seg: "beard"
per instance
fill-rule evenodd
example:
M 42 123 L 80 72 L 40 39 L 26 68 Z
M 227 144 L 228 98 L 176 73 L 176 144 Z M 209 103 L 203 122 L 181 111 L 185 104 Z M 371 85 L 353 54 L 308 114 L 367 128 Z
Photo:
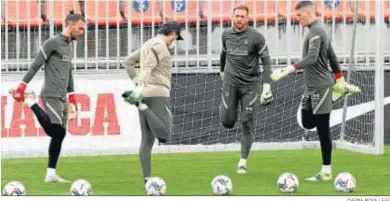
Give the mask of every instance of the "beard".
M 247 24 L 241 23 L 234 23 L 234 27 L 238 30 L 240 31 L 244 29 L 246 25 Z
M 73 40 L 71 41 L 76 40 L 83 38 L 82 37 L 82 35 L 75 36 L 77 35 L 72 33 L 70 35 L 70 40 Z

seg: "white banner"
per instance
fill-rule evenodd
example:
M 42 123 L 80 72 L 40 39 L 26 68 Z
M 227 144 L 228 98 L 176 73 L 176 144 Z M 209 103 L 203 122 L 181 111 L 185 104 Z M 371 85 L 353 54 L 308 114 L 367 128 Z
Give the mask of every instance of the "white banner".
M 121 94 L 126 90 L 130 90 L 134 85 L 124 72 L 125 76 L 101 75 L 76 75 L 75 79 L 76 97 L 78 104 L 79 113 L 77 118 L 68 122 L 67 136 L 64 141 L 62 151 L 62 155 L 81 155 L 135 153 L 138 151 L 141 136 L 139 126 L 138 113 L 136 108 L 124 102 Z M 11 79 L 17 81 L 3 80 L 1 84 L 1 137 L 2 157 L 11 157 L 24 156 L 22 157 L 46 156 L 50 138 L 44 133 L 30 108 L 26 105 L 14 101 L 12 97 L 7 93 L 10 88 L 15 88 L 19 83 L 20 79 Z M 27 91 L 34 91 L 39 94 L 44 80 L 38 76 L 28 85 Z

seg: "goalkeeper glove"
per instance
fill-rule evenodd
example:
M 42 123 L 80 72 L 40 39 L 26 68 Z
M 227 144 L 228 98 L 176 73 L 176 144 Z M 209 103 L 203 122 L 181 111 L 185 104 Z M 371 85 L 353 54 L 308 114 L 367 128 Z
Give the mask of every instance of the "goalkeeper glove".
M 142 83 L 139 83 L 135 88 L 134 90 L 126 92 L 122 95 L 124 98 L 126 103 L 127 102 L 135 105 L 141 102 L 142 102 L 142 100 L 143 88 L 144 88 Z
M 25 90 L 27 86 L 27 84 L 23 82 L 21 82 L 18 87 L 13 94 L 13 98 L 17 101 L 19 102 L 23 102 L 25 98 Z
M 342 75 L 338 74 L 340 75 L 336 75 L 336 82 L 333 87 L 332 92 L 332 101 L 335 102 L 346 95 L 350 95 L 356 93 L 360 93 L 360 88 L 354 85 L 347 83 Z
M 265 105 L 265 106 L 270 104 L 274 101 L 273 96 L 271 90 L 271 85 L 269 83 L 265 83 L 264 82 L 263 87 L 260 99 L 260 104 Z
M 73 93 L 69 93 L 68 96 L 68 120 L 70 120 L 76 117 L 77 113 L 76 108 L 77 102 L 76 104 L 75 94 Z
M 297 69 L 297 68 L 293 66 L 289 66 L 281 69 L 279 69 L 275 71 L 271 74 L 271 78 L 273 81 L 277 81 L 296 71 Z

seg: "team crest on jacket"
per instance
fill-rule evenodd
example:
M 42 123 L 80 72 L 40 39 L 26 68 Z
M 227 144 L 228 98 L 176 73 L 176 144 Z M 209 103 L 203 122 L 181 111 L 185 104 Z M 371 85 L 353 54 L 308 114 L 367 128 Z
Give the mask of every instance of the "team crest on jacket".
M 245 45 L 248 45 L 248 39 L 245 39 L 244 42 Z
M 66 61 L 71 62 L 72 61 L 72 57 L 68 55 L 64 54 L 62 58 L 62 61 Z

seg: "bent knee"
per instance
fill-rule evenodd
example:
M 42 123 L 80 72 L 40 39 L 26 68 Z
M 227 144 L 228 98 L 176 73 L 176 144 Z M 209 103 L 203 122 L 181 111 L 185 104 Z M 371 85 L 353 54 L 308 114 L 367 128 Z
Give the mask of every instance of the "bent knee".
M 236 118 L 234 115 L 229 115 L 225 112 L 221 113 L 220 114 L 220 119 L 222 124 L 225 128 L 230 129 L 234 127 L 235 126 Z
M 229 129 L 233 128 L 235 124 L 235 120 L 226 120 L 226 119 L 222 121 L 222 125 L 226 128 Z
M 306 129 L 312 129 L 316 127 L 315 117 L 312 112 L 312 110 L 308 109 L 310 110 L 302 109 L 301 111 L 302 117 L 301 115 L 301 120 L 302 126 Z
M 302 126 L 306 129 L 312 129 L 316 127 L 314 123 L 303 121 L 302 122 Z

